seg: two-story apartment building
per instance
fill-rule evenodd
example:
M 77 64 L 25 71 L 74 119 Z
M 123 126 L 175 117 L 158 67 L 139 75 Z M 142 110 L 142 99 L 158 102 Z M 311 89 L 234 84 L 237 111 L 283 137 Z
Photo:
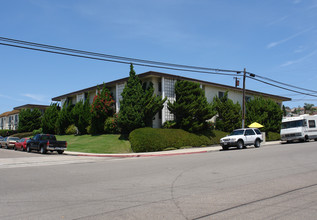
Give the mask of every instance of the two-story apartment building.
M 0 130 L 8 129 L 9 130 L 16 130 L 18 129 L 19 119 L 19 114 L 22 109 L 39 109 L 42 113 L 43 114 L 46 108 L 50 107 L 46 105 L 44 105 L 27 104 L 25 105 L 19 106 L 14 108 L 14 110 L 2 113 L 1 115 L 0 113 Z
M 241 88 L 229 86 L 201 80 L 163 73 L 151 71 L 137 75 L 142 82 L 152 82 L 153 84 L 155 94 L 165 97 L 172 102 L 176 99 L 174 88 L 175 83 L 179 80 L 187 80 L 199 83 L 204 91 L 208 101 L 211 102 L 215 96 L 222 97 L 227 90 L 228 92 L 228 98 L 232 99 L 234 103 L 238 102 L 242 105 L 243 92 Z M 81 100 L 89 99 L 91 104 L 95 95 L 96 95 L 98 86 L 93 86 L 88 88 L 76 91 L 52 98 L 53 101 L 61 102 L 61 107 L 67 101 L 72 104 L 75 104 Z M 120 108 L 120 101 L 122 98 L 121 94 L 129 77 L 121 79 L 105 83 L 106 87 L 110 90 L 116 102 L 116 112 L 119 112 Z M 283 101 L 290 101 L 290 98 L 249 90 L 246 90 L 246 99 L 251 99 L 256 96 L 261 96 L 273 100 L 281 106 Z M 167 102 L 165 102 L 164 107 L 160 113 L 158 113 L 153 121 L 153 127 L 156 128 L 160 127 L 165 121 L 174 119 L 174 115 L 170 113 L 167 107 Z M 98 87 L 102 88 L 102 83 Z

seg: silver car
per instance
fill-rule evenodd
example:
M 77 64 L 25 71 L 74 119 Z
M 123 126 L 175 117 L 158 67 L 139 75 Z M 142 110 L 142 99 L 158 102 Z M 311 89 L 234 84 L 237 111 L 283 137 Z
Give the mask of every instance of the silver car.
M 0 140 L 0 147 L 7 149 L 10 148 L 14 148 L 15 144 L 15 142 L 16 142 L 21 139 L 17 137 L 6 137 L 2 140 Z

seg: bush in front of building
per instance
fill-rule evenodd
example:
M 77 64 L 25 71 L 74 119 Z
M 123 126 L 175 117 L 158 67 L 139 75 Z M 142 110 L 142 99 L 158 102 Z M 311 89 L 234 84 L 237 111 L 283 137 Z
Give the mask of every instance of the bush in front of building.
M 5 129 L 1 130 L 0 131 L 0 136 L 4 137 L 9 136 L 10 136 L 16 133 L 16 131 Z
M 43 129 L 41 128 L 39 129 L 37 129 L 33 130 L 32 134 L 33 134 L 34 137 L 36 134 L 42 134 L 43 133 Z
M 120 132 L 120 128 L 118 126 L 118 114 L 114 114 L 114 116 L 112 117 L 108 117 L 105 122 L 104 127 L 104 133 L 109 134 L 119 134 Z
M 78 134 L 78 128 L 73 124 L 69 126 L 68 127 L 65 131 L 65 134 L 68 135 L 74 135 Z
M 104 133 L 104 125 L 107 118 L 112 116 L 114 113 L 114 106 L 115 102 L 112 97 L 109 90 L 103 85 L 103 86 L 102 90 L 101 91 L 98 86 L 98 90 L 97 93 L 94 98 L 91 107 L 91 125 L 90 130 L 92 134 L 100 134 Z
M 276 141 L 281 140 L 280 133 L 274 132 L 268 132 L 266 136 L 266 141 Z
M 147 128 L 140 128 L 135 130 L 130 133 L 129 138 L 131 145 L 132 150 L 135 152 L 152 152 L 165 150 L 166 148 L 177 149 L 184 147 L 198 147 L 202 146 L 211 145 L 213 142 L 211 138 L 205 135 L 200 135 L 188 132 L 181 129 L 169 129 Z
M 24 132 L 20 133 L 17 133 L 12 135 L 13 137 L 17 137 L 21 139 L 22 138 L 29 137 L 33 136 L 33 132 Z

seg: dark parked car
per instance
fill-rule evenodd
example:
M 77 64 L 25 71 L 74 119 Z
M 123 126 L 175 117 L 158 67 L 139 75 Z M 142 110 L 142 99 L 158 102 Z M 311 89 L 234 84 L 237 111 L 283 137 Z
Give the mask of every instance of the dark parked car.
M 31 152 L 31 150 L 36 150 L 40 152 L 41 154 L 45 154 L 48 151 L 52 151 L 50 152 L 56 151 L 60 154 L 62 154 L 67 147 L 67 142 L 65 141 L 57 141 L 55 136 L 50 134 L 38 134 L 31 138 L 27 141 L 26 151 L 29 152 Z
M 26 144 L 28 139 L 29 141 L 29 138 L 23 138 L 21 139 L 15 143 L 14 151 L 15 150 L 19 150 L 26 151 Z

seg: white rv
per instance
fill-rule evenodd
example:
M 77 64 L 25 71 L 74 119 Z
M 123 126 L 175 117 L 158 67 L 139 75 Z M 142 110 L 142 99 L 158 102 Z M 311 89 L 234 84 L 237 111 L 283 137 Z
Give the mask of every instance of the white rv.
M 281 133 L 281 140 L 284 141 L 290 142 L 294 140 L 304 141 L 308 141 L 311 139 L 313 139 L 317 141 L 317 116 L 313 116 L 305 114 L 300 116 L 294 117 L 286 117 L 282 119 L 282 125 L 280 135 Z

